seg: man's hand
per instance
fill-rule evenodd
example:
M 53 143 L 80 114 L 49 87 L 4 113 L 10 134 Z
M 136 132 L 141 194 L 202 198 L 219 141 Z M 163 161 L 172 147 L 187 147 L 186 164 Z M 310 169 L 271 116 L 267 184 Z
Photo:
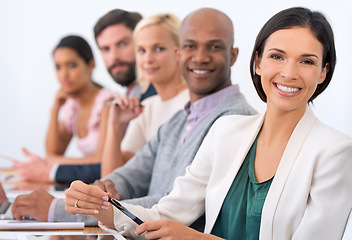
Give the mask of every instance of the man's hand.
M 118 107 L 114 106 L 113 105 L 110 109 L 109 116 L 109 122 L 113 124 L 125 124 L 127 123 L 138 116 L 143 111 L 143 107 L 140 104 L 139 98 L 131 98 L 127 96 L 122 97 L 114 99 L 113 102 L 114 103 L 118 104 Z
M 29 158 L 29 162 L 22 162 L 14 161 L 13 163 L 13 167 L 17 172 L 25 181 L 46 182 L 52 182 L 49 177 L 52 166 L 52 164 L 47 162 L 47 161 L 42 159 L 38 156 L 31 153 L 27 150 L 23 148 L 23 153 Z
M 39 221 L 47 222 L 48 216 L 49 208 L 54 197 L 46 191 L 42 189 L 38 189 L 29 194 L 21 195 L 17 196 L 15 200 L 12 205 L 12 216 L 18 220 L 22 220 L 22 217 L 27 216 L 34 218 Z
M 92 184 L 98 186 L 104 191 L 112 194 L 112 198 L 116 199 L 117 200 L 123 200 L 123 198 L 122 194 L 118 193 L 115 188 L 114 184 L 111 180 L 107 179 L 103 181 L 97 180 Z

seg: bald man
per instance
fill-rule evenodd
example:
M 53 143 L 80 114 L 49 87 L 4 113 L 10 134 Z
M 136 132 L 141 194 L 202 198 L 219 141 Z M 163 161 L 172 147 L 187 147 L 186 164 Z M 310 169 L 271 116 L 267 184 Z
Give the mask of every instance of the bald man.
M 186 167 L 190 164 L 209 129 L 216 119 L 222 116 L 232 114 L 240 114 L 251 115 L 257 113 L 246 101 L 244 97 L 239 91 L 239 86 L 231 84 L 231 67 L 236 61 L 238 49 L 233 47 L 234 40 L 232 22 L 225 14 L 213 9 L 202 9 L 190 14 L 183 22 L 181 26 L 180 38 L 181 42 L 180 51 L 181 71 L 189 87 L 190 101 L 185 107 L 185 109 L 178 112 L 167 122 L 160 127 L 157 134 L 149 141 L 143 149 L 137 152 L 135 156 L 122 167 L 117 169 L 103 180 L 105 184 L 102 188 L 107 191 L 119 194 L 119 198 L 125 202 L 146 207 L 151 207 L 171 191 L 176 177 L 184 175 Z M 83 221 L 90 222 L 93 218 L 88 215 L 77 214 L 73 216 L 63 211 L 63 206 L 57 208 L 61 204 L 57 204 L 56 215 L 62 218 L 54 217 L 55 221 Z M 76 180 L 70 189 L 76 186 L 86 194 L 92 186 Z M 77 199 L 68 198 L 66 208 L 70 210 L 83 210 L 74 206 Z M 202 229 L 203 223 L 194 225 L 198 229 Z M 75 214 L 81 212 L 70 211 Z
M 183 21 L 180 28 L 180 51 L 182 56 L 181 60 L 182 74 L 195 95 L 205 96 L 227 87 L 231 85 L 231 72 L 230 67 L 235 63 L 238 53 L 238 48 L 233 48 L 234 40 L 234 33 L 232 21 L 223 13 L 213 9 L 206 8 L 190 13 Z

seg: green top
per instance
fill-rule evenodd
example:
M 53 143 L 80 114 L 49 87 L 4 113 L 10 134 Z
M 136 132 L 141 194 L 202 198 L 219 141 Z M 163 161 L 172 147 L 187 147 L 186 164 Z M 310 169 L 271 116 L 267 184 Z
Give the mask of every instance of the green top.
M 214 226 L 212 230 L 212 234 L 226 239 L 249 240 L 259 239 L 260 224 L 262 208 L 273 178 L 261 183 L 256 182 L 254 170 L 254 163 L 257 145 L 258 135 L 243 163 L 228 192 Z

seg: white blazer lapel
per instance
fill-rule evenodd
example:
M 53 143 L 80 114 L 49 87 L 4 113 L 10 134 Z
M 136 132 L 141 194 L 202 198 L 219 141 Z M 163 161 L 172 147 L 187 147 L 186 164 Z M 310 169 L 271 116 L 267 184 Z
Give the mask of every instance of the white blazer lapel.
M 263 114 L 256 118 L 253 118 L 254 120 L 246 130 L 245 136 L 238 144 L 240 145 L 239 150 L 236 154 L 225 176 L 222 180 L 218 187 L 212 191 L 211 195 L 207 204 L 207 219 L 206 223 L 205 232 L 210 232 L 214 225 L 223 203 L 237 173 L 242 165 L 243 162 L 247 154 L 260 130 L 263 123 L 264 118 L 264 114 Z
M 280 200 L 281 195 L 291 170 L 304 143 L 316 119 L 311 109 L 307 106 L 306 112 L 298 123 L 293 132 L 286 147 L 272 183 L 267 195 L 263 208 L 262 213 L 260 235 L 260 239 L 273 239 L 273 224 L 277 206 Z

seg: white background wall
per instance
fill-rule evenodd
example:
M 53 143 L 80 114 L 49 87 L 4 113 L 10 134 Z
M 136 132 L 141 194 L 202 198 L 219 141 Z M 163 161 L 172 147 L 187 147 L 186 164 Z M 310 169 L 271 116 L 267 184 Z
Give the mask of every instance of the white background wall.
M 20 150 L 23 146 L 44 157 L 44 144 L 50 109 L 55 94 L 59 86 L 56 80 L 52 58 L 52 50 L 60 38 L 69 34 L 78 34 L 84 37 L 92 46 L 97 64 L 94 74 L 94 79 L 105 86 L 121 91 L 113 81 L 108 74 L 95 43 L 92 29 L 98 18 L 110 10 L 116 8 L 120 8 L 132 11 L 137 11 L 146 16 L 161 12 L 170 12 L 182 19 L 190 12 L 201 7 L 214 7 L 224 12 L 233 20 L 235 27 L 235 46 L 239 47 L 240 53 L 237 61 L 232 69 L 232 79 L 234 83 L 239 83 L 241 90 L 246 96 L 249 102 L 259 111 L 265 111 L 265 106 L 257 95 L 251 81 L 249 71 L 249 59 L 256 35 L 264 23 L 274 14 L 283 9 L 294 6 L 303 6 L 323 12 L 329 20 L 334 30 L 337 52 L 337 65 L 333 79 L 327 90 L 315 100 L 313 109 L 317 116 L 324 122 L 352 137 L 352 113 L 351 109 L 352 97 L 352 81 L 350 77 L 352 49 L 352 2 L 348 0 L 312 0 L 308 1 L 298 0 L 294 1 L 282 0 L 249 0 L 245 1 L 225 0 L 179 0 L 175 1 L 159 0 L 129 0 L 125 1 L 117 0 L 7 0 L 0 0 L 0 134 L 0 154 L 5 154 L 20 159 L 25 159 Z M 71 144 L 68 155 L 78 156 L 75 146 Z M 0 165 L 6 165 L 5 161 L 0 159 Z

